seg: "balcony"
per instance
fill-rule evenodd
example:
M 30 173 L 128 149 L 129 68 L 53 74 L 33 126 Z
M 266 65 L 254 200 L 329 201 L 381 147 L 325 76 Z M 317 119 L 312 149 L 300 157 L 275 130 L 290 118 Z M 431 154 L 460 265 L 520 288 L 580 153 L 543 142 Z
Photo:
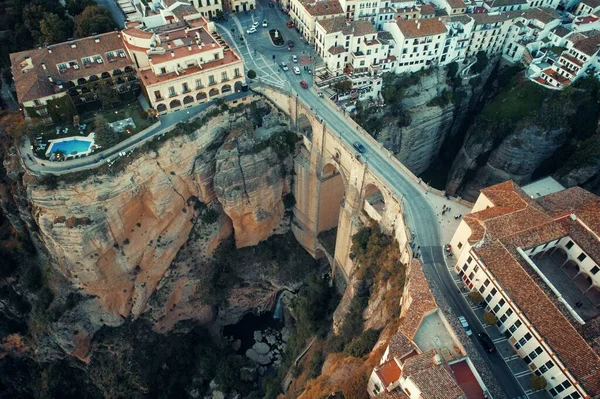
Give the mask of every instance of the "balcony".
M 188 88 L 184 88 L 182 91 L 182 94 L 188 93 L 192 91 Z
M 169 98 L 177 97 L 178 95 L 178 93 L 174 92 L 175 93 L 170 93 L 169 96 Z

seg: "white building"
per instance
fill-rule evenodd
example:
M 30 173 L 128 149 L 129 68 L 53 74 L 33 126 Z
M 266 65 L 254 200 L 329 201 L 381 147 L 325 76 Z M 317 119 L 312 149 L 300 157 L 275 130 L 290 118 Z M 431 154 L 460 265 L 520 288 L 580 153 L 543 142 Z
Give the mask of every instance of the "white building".
M 440 60 L 447 33 L 446 25 L 439 19 L 434 17 L 430 19 L 408 20 L 400 20 L 393 22 L 384 23 L 384 30 L 390 33 L 395 41 L 396 45 L 391 54 L 396 57 L 398 63 L 395 72 L 399 73 L 408 72 L 414 72 L 424 68 L 437 65 Z
M 530 55 L 536 54 L 542 48 L 552 46 L 551 34 L 554 38 L 553 30 L 559 26 L 560 22 L 560 16 L 554 9 L 546 8 L 535 8 L 524 11 L 513 19 L 513 22 L 508 32 L 503 50 L 503 54 L 506 59 L 512 62 L 516 62 Z
M 474 24 L 470 41 L 467 48 L 466 57 L 474 57 L 480 51 L 485 51 L 489 56 L 500 53 L 502 50 L 509 30 L 512 24 L 512 15 L 506 12 L 492 15 L 485 13 L 468 15 L 474 20 Z
M 290 17 L 304 38 L 310 43 L 315 43 L 315 31 L 317 21 L 319 21 L 338 16 L 343 16 L 344 12 L 338 0 L 290 0 Z
M 467 50 L 472 34 L 474 26 L 474 19 L 467 15 L 463 14 L 444 17 L 440 18 L 445 25 L 448 31 L 440 60 L 440 65 L 445 65 L 451 62 L 463 62 L 467 57 Z
M 464 216 L 451 241 L 452 249 L 456 259 L 455 270 L 468 288 L 481 294 L 485 308 L 496 316 L 498 327 L 534 374 L 543 377 L 547 383 L 546 389 L 553 397 L 562 399 L 595 398 L 600 396 L 600 358 L 599 354 L 600 330 L 598 326 L 600 312 L 600 198 L 578 187 L 575 187 L 533 199 L 513 182 L 509 181 L 483 189 L 471 213 Z
M 581 0 L 575 9 L 574 14 L 578 16 L 585 16 L 595 14 L 600 11 L 600 0 Z

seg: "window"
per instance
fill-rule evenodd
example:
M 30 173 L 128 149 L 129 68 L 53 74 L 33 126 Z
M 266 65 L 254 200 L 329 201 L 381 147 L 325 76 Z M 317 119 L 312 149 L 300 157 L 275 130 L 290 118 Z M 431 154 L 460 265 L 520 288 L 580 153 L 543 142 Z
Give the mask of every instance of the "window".
M 594 276 L 595 275 L 600 271 L 600 268 L 598 266 L 594 266 L 591 270 L 591 272 Z
M 513 310 L 509 308 L 505 314 L 508 317 L 512 316 L 513 312 Z
M 155 95 L 155 99 L 159 100 L 159 99 L 163 98 L 161 96 L 161 92 L 159 91 L 155 91 L 154 94 Z
M 493 297 L 494 296 L 497 294 L 497 289 L 495 288 L 493 288 L 490 293 Z
M 587 254 L 586 256 L 583 252 L 576 258 L 581 262 L 582 262 L 587 258 Z
M 214 75 L 210 75 L 209 78 L 209 84 L 212 85 L 216 83 L 214 77 Z
M 171 96 L 175 96 L 176 94 L 175 90 L 173 86 L 172 86 L 168 88 L 169 94 Z
M 202 84 L 202 83 L 201 79 L 196 79 L 196 89 L 199 89 L 203 87 Z
M 574 244 L 570 239 L 567 244 L 564 246 L 568 249 L 571 249 L 573 246 Z
M 491 310 L 495 313 L 498 313 L 499 309 L 500 311 L 500 307 L 498 304 Z
M 166 74 L 166 69 L 167 68 L 163 67 L 160 69 L 160 73 L 162 74 Z
M 227 81 L 228 79 L 227 72 L 225 71 L 221 73 L 221 80 L 223 81 Z
M 479 266 L 477 265 L 475 265 L 474 270 L 475 273 L 477 273 L 479 269 Z
M 469 256 L 467 260 L 467 263 L 471 264 L 469 263 L 471 263 L 473 259 L 472 256 Z
M 484 282 L 484 287 L 486 287 L 490 284 L 490 280 L 488 279 L 487 278 Z
M 239 68 L 235 68 L 234 73 L 234 75 L 236 78 L 241 77 L 241 76 Z
M 492 299 L 492 295 L 490 294 L 488 294 L 485 299 L 485 300 L 488 304 Z
M 182 86 L 182 90 L 185 94 L 185 92 L 189 92 L 190 91 L 187 83 L 183 83 Z
M 505 302 L 506 303 L 504 299 L 501 299 L 498 304 L 500 307 L 504 306 Z
M 468 277 L 469 277 L 470 280 L 472 280 L 474 276 L 474 274 L 475 273 L 471 272 Z
M 457 246 L 459 250 L 460 249 L 461 249 L 463 245 L 460 241 Z

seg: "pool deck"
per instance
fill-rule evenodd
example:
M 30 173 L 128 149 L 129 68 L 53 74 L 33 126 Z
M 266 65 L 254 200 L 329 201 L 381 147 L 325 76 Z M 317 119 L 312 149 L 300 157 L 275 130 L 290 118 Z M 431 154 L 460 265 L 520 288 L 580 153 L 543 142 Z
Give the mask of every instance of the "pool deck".
M 92 147 L 94 144 L 94 133 L 90 133 L 89 135 L 84 137 L 80 136 L 74 136 L 62 138 L 57 139 L 49 140 L 48 144 L 49 144 L 48 148 L 45 154 L 47 158 L 55 151 L 52 151 L 55 145 L 55 144 L 67 142 L 72 141 L 84 141 L 89 143 L 87 151 L 79 152 L 75 154 L 65 154 L 66 158 L 72 158 L 89 155 L 92 151 Z

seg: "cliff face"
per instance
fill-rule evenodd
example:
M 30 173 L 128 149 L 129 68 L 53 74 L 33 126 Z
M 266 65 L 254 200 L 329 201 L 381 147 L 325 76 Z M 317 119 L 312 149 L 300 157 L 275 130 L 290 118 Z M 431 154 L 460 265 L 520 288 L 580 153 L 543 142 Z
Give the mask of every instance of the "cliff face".
M 445 190 L 450 194 L 456 194 L 471 200 L 477 197 L 481 188 L 510 179 L 520 184 L 526 184 L 533 180 L 551 174 L 566 186 L 581 185 L 593 191 L 598 188 L 600 137 L 597 130 L 598 119 L 597 84 L 583 81 L 574 87 L 560 93 L 544 89 L 517 76 L 499 92 L 483 109 L 467 132 L 464 142 L 453 162 Z
M 427 70 L 411 75 L 401 75 L 387 81 L 385 86 L 395 88 L 386 95 L 384 90 L 386 104 L 383 109 L 368 109 L 370 114 L 375 113 L 383 122 L 380 128 L 369 125 L 359 113 L 357 120 L 414 173 L 418 175 L 425 171 L 438 156 L 444 142 L 456 136 L 474 102 L 479 99 L 483 86 L 493 69 L 493 65 L 489 65 L 481 74 L 477 82 L 471 84 L 466 80 L 449 78 L 447 69 L 443 68 Z
M 55 272 L 65 279 L 65 287 L 76 290 L 84 299 L 55 323 L 54 340 L 69 353 L 85 360 L 94 333 L 103 325 L 117 326 L 127 317 L 135 318 L 151 308 L 158 331 L 168 331 L 177 321 L 190 318 L 206 324 L 214 319 L 215 309 L 202 298 L 204 293 L 186 281 L 192 270 L 179 267 L 177 278 L 171 275 L 170 266 L 182 247 L 190 242 L 190 233 L 194 227 L 194 251 L 187 255 L 208 260 L 219 243 L 233 234 L 239 247 L 256 244 L 274 234 L 286 232 L 282 197 L 289 191 L 291 179 L 284 164 L 291 165 L 291 158 L 280 160 L 268 144 L 268 136 L 286 128 L 272 121 L 285 119 L 269 106 L 261 102 L 253 105 L 253 124 L 243 114 L 226 112 L 210 119 L 197 130 L 187 134 L 174 134 L 160 145 L 117 162 L 106 174 L 91 171 L 76 182 L 62 181 L 53 189 L 25 173 L 18 189 L 5 196 L 2 204 L 21 225 L 28 225 L 37 242 L 44 247 Z M 154 306 L 148 307 L 149 298 L 160 288 L 163 300 L 154 301 Z M 19 177 L 17 162 L 12 162 L 15 180 Z M 242 153 L 240 147 L 255 149 L 252 153 Z M 270 289 L 264 296 L 273 295 Z

